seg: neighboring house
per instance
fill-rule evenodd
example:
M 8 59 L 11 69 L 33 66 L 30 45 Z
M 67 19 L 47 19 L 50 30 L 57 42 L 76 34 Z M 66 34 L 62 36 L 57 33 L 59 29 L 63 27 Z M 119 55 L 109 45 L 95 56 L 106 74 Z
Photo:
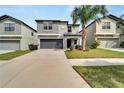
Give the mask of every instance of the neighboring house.
M 0 50 L 27 50 L 29 49 L 28 45 L 31 44 L 38 44 L 37 41 L 37 31 L 23 22 L 17 19 L 7 15 L 4 15 L 0 17 Z
M 66 49 L 75 44 L 76 46 L 76 44 L 81 45 L 81 34 L 77 31 L 79 31 L 79 24 L 74 25 L 70 24 L 68 24 L 68 21 L 52 20 L 36 20 L 37 24 L 38 37 L 39 47 L 40 48 L 61 48 L 59 49 L 63 48 Z
M 86 41 L 87 41 L 86 45 L 89 46 L 93 43 L 94 40 L 98 40 L 100 42 L 100 46 L 98 47 L 105 48 L 118 48 L 120 44 L 124 39 L 120 34 L 124 33 L 124 31 L 123 31 L 120 29 L 119 28 L 117 25 L 117 22 L 121 19 L 113 15 L 108 15 L 107 17 L 103 18 L 102 17 L 100 22 L 98 22 L 94 21 L 86 27 L 86 37 L 87 35 Z

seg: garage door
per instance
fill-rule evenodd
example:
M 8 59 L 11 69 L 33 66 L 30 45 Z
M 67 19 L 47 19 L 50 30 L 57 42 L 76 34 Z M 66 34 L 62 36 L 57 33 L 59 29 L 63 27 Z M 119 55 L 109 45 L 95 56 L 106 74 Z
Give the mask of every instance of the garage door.
M 63 40 L 61 39 L 41 39 L 40 42 L 40 48 L 48 49 L 57 48 L 58 49 L 62 49 L 63 47 Z
M 119 39 L 115 39 L 107 38 L 109 39 L 103 38 L 101 38 L 97 40 L 101 41 L 100 42 L 100 46 L 98 47 L 107 48 L 117 48 L 119 45 Z
M 0 50 L 19 50 L 20 48 L 20 44 L 19 40 L 0 40 Z

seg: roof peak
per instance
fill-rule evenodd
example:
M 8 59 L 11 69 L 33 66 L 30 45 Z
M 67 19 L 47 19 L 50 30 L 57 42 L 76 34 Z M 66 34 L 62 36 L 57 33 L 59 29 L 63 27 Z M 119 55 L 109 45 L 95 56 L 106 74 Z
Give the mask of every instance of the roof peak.
M 0 21 L 5 20 L 3 19 L 9 18 L 13 19 L 23 24 L 36 32 L 38 32 L 36 30 L 22 21 L 18 19 L 11 16 L 4 14 L 6 15 L 0 16 Z

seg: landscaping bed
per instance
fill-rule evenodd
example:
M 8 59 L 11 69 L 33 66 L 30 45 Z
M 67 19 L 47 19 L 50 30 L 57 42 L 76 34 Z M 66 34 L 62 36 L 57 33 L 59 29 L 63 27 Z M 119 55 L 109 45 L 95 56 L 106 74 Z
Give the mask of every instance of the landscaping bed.
M 1 54 L 0 55 L 0 60 L 9 60 L 14 58 L 28 53 L 32 51 L 29 50 L 20 50 L 12 52 Z
M 73 67 L 81 76 L 83 78 L 89 83 L 90 86 L 91 84 L 91 87 L 98 88 L 123 88 L 124 86 L 124 65 L 119 66 L 115 65 L 117 66 L 86 66 L 88 67 L 80 66 L 73 66 Z
M 75 50 L 71 51 L 69 50 L 65 51 L 65 53 L 67 57 L 68 58 L 72 59 L 73 58 L 124 58 L 124 52 L 113 51 L 104 49 L 90 49 L 89 51 L 85 51 L 85 52 L 81 50 Z

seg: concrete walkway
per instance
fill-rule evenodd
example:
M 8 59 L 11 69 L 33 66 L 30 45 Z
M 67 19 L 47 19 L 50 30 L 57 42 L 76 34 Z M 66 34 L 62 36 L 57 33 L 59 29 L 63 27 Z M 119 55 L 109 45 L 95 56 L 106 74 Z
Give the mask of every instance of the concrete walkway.
M 44 50 L 38 50 L 33 52 L 17 58 L 12 60 L 11 61 L 4 64 L 0 65 L 0 87 L 9 87 L 18 88 L 16 87 L 23 88 L 74 88 L 87 87 L 91 87 L 72 69 L 71 65 L 66 58 L 64 52 L 61 50 L 48 50 L 42 49 Z
M 116 65 L 124 65 L 124 58 L 90 58 L 92 59 L 88 58 L 90 59 L 69 59 L 69 61 L 73 67 L 75 65 L 86 66 L 103 66 Z
M 112 50 L 113 51 L 124 52 L 124 48 L 101 48 L 103 49 Z
M 0 54 L 2 54 L 15 51 L 16 50 L 0 50 Z

